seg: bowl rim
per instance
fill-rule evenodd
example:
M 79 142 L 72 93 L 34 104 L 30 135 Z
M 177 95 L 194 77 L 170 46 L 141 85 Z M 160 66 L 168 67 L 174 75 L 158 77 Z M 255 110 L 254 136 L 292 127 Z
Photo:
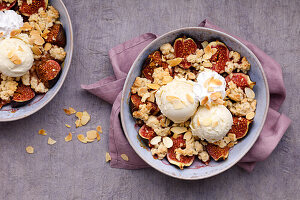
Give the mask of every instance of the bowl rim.
M 137 151 L 137 147 L 135 147 L 130 139 L 127 131 L 127 127 L 124 118 L 124 103 L 127 99 L 124 92 L 123 92 L 129 81 L 128 77 L 133 72 L 134 67 L 131 67 L 126 78 L 123 88 L 122 93 L 120 113 L 121 115 L 121 122 L 126 138 L 130 145 L 142 160 L 143 160 L 150 166 L 160 172 L 164 174 L 178 179 L 187 180 L 198 180 L 208 178 L 219 174 L 229 169 L 242 159 L 246 153 L 248 153 L 258 138 L 261 132 L 264 125 L 269 107 L 269 103 L 270 97 L 268 84 L 266 76 L 262 66 L 260 62 L 253 52 L 245 45 L 240 41 L 232 36 L 224 32 L 209 28 L 203 27 L 185 27 L 176 29 L 166 33 L 158 37 L 146 46 L 139 54 L 132 65 L 133 66 L 137 65 L 137 60 L 144 54 L 151 45 L 162 37 L 170 34 L 192 29 L 201 31 L 204 30 L 208 30 L 219 34 L 225 37 L 227 37 L 236 42 L 244 48 L 250 53 L 257 63 L 262 73 L 263 79 L 266 89 L 266 107 L 264 113 L 263 119 L 261 125 L 258 129 L 256 136 L 252 142 L 248 143 L 248 147 L 247 147 L 245 152 L 241 153 L 238 157 L 238 159 L 222 169 L 213 173 L 199 177 L 192 177 L 188 178 L 184 177 L 179 177 L 170 173 L 168 173 L 158 168 L 152 166 L 151 162 L 149 162 Z
M 71 62 L 72 62 L 73 50 L 73 32 L 72 23 L 67 9 L 65 5 L 62 0 L 56 0 L 59 1 L 62 5 L 62 9 L 65 11 L 68 25 L 69 25 L 70 31 L 70 52 L 67 53 L 70 55 L 70 62 L 66 65 L 64 65 L 64 68 L 66 71 L 67 72 L 62 75 L 58 78 L 64 80 L 59 83 L 55 83 L 59 85 L 58 86 L 56 90 L 45 102 L 45 103 L 32 110 L 26 114 L 21 116 L 9 118 L 7 119 L 1 119 L 0 117 L 0 123 L 2 122 L 6 122 L 19 120 L 27 117 L 37 112 L 49 103 L 56 95 L 60 90 L 64 82 L 70 68 Z

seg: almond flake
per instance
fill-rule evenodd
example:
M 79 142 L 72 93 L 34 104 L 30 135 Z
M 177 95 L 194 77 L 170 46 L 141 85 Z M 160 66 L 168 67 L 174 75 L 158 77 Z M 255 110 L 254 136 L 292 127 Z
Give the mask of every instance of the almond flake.
M 228 137 L 230 140 L 231 141 L 236 141 L 237 139 L 236 140 L 236 135 L 232 133 L 230 133 L 229 132 Z
M 209 100 L 207 96 L 205 96 L 200 103 L 200 105 L 205 105 L 208 101 Z
M 253 90 L 247 87 L 245 89 L 245 93 L 247 97 L 247 98 L 252 99 L 256 98 L 255 97 L 255 94 Z
M 201 47 L 206 48 L 208 44 L 208 41 L 205 41 L 200 44 L 203 46 Z
M 151 89 L 158 90 L 160 87 L 160 85 L 156 84 L 147 84 L 147 87 Z
M 42 53 L 42 52 L 39 47 L 35 45 L 36 46 L 34 46 L 31 48 L 33 53 L 36 55 L 41 55 Z
M 194 99 L 190 94 L 186 94 L 187 99 L 192 105 L 194 103 Z
M 68 128 L 71 128 L 71 126 L 67 124 L 64 125 Z
M 26 148 L 26 152 L 29 154 L 33 154 L 34 152 L 34 148 L 31 146 L 27 146 Z
M 91 130 L 87 132 L 86 131 L 87 139 L 92 140 L 96 139 L 97 137 L 97 131 L 95 130 Z
M 125 161 L 128 161 L 129 159 L 127 155 L 125 154 L 121 154 L 121 158 Z
M 75 122 L 76 128 L 83 126 L 82 125 L 80 119 L 77 119 Z
M 74 108 L 70 107 L 68 109 L 64 109 L 64 111 L 67 115 L 71 115 L 76 113 L 76 110 Z
M 15 54 L 9 58 L 14 64 L 19 65 L 22 63 L 21 59 L 16 55 Z
M 207 127 L 211 125 L 212 121 L 210 118 L 206 118 L 208 119 L 203 120 L 202 124 Z
M 72 133 L 71 132 L 65 137 L 65 141 L 68 142 L 72 140 Z
M 51 49 L 52 45 L 53 44 L 47 43 L 44 45 L 44 50 L 47 51 L 49 51 Z
M 247 112 L 246 119 L 251 120 L 254 118 L 255 114 L 254 112 L 249 112 L 248 114 Z
M 52 145 L 56 143 L 56 141 L 49 137 L 48 140 L 48 144 L 51 145 Z
M 21 32 L 21 30 L 19 29 L 17 30 L 15 30 L 11 31 L 10 36 L 13 37 L 20 34 Z
M 191 140 L 192 136 L 192 133 L 189 131 L 188 131 L 184 134 L 183 139 L 185 139 L 187 141 Z
M 221 81 L 218 79 L 211 78 L 213 79 L 210 80 L 210 84 L 215 84 L 213 85 L 221 86 L 222 85 L 222 81 Z
M 83 143 L 87 143 L 87 139 L 86 138 L 83 134 L 79 134 L 78 136 L 77 134 L 77 139 L 81 142 Z
M 187 132 L 187 128 L 185 127 L 173 127 L 172 126 L 171 131 L 176 134 L 181 134 Z
M 29 31 L 33 28 L 32 27 L 29 23 L 30 22 L 25 22 L 21 28 L 20 29 L 20 30 L 25 31 Z
M 214 88 L 212 87 L 208 87 L 207 91 L 208 89 L 208 92 L 214 92 Z
M 38 134 L 46 136 L 47 134 L 45 130 L 44 129 L 40 129 L 42 130 L 39 130 Z
M 218 121 L 214 121 L 212 124 L 213 129 L 214 128 L 218 125 Z
M 155 136 L 152 140 L 151 138 L 150 144 L 155 145 L 157 145 L 160 141 L 161 143 L 161 136 Z
M 173 142 L 171 138 L 167 137 L 163 137 L 163 143 L 165 147 L 170 148 L 173 146 Z
M 106 151 L 105 160 L 107 162 L 109 162 L 111 159 L 111 157 L 109 153 L 107 152 Z
M 102 128 L 100 125 L 96 127 L 97 132 L 103 133 Z
M 210 62 L 206 62 L 208 61 L 202 63 L 203 67 L 207 68 L 211 68 L 212 67 L 212 63 Z
M 221 92 L 214 92 L 216 93 L 212 93 L 210 96 L 210 97 L 213 101 L 217 100 L 217 99 L 222 97 L 222 96 Z
M 173 101 L 172 104 L 175 110 L 176 109 L 183 109 L 184 107 L 182 102 L 180 101 Z
M 211 46 L 207 45 L 204 49 L 205 54 L 207 54 L 211 53 Z
M 230 142 L 227 146 L 231 148 L 232 147 L 236 144 L 234 142 Z
M 76 112 L 76 117 L 80 119 L 82 118 L 83 114 L 82 112 Z
M 169 66 L 173 67 L 178 65 L 182 62 L 183 58 L 174 58 L 176 59 L 168 60 L 167 59 L 167 63 L 169 64 Z
M 82 125 L 86 125 L 90 120 L 91 118 L 89 114 L 85 111 L 82 113 L 81 123 Z
M 177 100 L 179 100 L 181 99 L 175 96 L 166 96 L 166 100 L 170 102 Z

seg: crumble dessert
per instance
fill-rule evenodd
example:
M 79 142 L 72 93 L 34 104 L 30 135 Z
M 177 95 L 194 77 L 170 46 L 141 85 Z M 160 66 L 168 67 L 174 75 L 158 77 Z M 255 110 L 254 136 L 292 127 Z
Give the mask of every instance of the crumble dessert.
M 211 159 L 217 161 L 228 157 L 229 151 L 240 139 L 246 136 L 250 125 L 255 117 L 256 103 L 253 87 L 255 83 L 251 81 L 249 76 L 250 64 L 246 58 L 241 56 L 238 52 L 231 50 L 223 43 L 219 41 L 204 41 L 198 45 L 192 38 L 182 37 L 176 39 L 173 44 L 169 43 L 163 44 L 159 49 L 150 54 L 144 63 L 140 76 L 136 78 L 131 88 L 130 103 L 131 113 L 140 127 L 138 135 L 147 142 L 154 159 L 167 159 L 170 163 L 176 165 L 181 169 L 191 165 L 196 158 L 207 165 Z
M 49 5 L 47 0 L 0 0 L 0 90 L 0 109 L 5 105 L 9 104 L 13 107 L 19 107 L 28 103 L 38 94 L 43 94 L 49 91 L 56 83 L 61 73 L 61 64 L 64 62 L 66 55 L 64 48 L 66 44 L 66 38 L 64 29 L 59 19 L 59 12 L 53 6 Z

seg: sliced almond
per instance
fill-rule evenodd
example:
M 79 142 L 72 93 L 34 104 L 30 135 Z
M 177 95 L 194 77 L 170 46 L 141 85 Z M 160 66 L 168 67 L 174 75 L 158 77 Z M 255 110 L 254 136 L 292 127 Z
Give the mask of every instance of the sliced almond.
M 125 154 L 121 154 L 121 158 L 125 161 L 128 161 L 129 159 L 127 155 Z
M 157 145 L 161 140 L 162 139 L 161 136 L 155 136 L 152 140 L 151 138 L 150 144 L 155 145 Z
M 87 139 L 86 138 L 83 134 L 79 134 L 78 136 L 77 134 L 77 139 L 81 142 L 83 143 L 87 143 Z
M 213 78 L 210 80 L 210 84 L 217 85 L 217 86 L 221 86 L 222 85 L 222 81 L 218 79 Z
M 193 99 L 192 95 L 188 94 L 186 94 L 186 97 L 188 101 L 192 104 L 194 104 L 194 97 Z
M 10 36 L 13 37 L 18 35 L 22 32 L 21 31 L 20 29 L 16 30 L 11 31 Z
M 38 38 L 37 36 L 34 40 L 34 42 L 35 44 L 40 46 L 44 44 L 45 43 L 44 39 L 40 36 Z
M 91 130 L 86 132 L 87 138 L 87 139 L 92 140 L 96 139 L 97 137 L 97 131 L 95 130 Z
M 171 148 L 173 146 L 173 142 L 171 138 L 167 137 L 163 137 L 163 142 L 164 146 L 168 147 L 166 148 Z
M 169 64 L 169 66 L 173 67 L 178 65 L 182 62 L 183 58 L 174 58 L 176 59 L 168 60 L 167 59 L 167 63 Z
M 174 79 L 170 76 L 164 76 L 162 81 L 162 85 L 163 83 L 164 85 L 172 81 Z
M 205 105 L 208 101 L 209 100 L 207 96 L 205 96 L 200 103 L 201 105 Z
M 97 136 L 97 141 L 100 141 L 101 137 L 100 138 L 99 132 L 96 132 Z
M 214 92 L 214 88 L 212 87 L 208 87 L 207 91 L 210 92 Z
M 19 65 L 22 63 L 22 60 L 15 54 L 9 58 L 14 64 Z
M 49 51 L 51 49 L 52 45 L 51 43 L 46 43 L 44 46 L 44 50 L 47 51 Z
M 200 44 L 203 46 L 201 47 L 206 48 L 208 44 L 208 41 L 205 41 Z
M 34 152 L 34 148 L 31 146 L 27 146 L 26 148 L 26 152 L 29 154 L 33 154 Z
M 82 112 L 76 112 L 76 117 L 80 119 L 82 118 L 83 114 Z
M 255 97 L 255 94 L 253 90 L 247 87 L 245 89 L 245 93 L 247 97 L 247 98 L 252 99 L 256 98 Z
M 70 128 L 72 127 L 68 124 L 66 124 L 64 125 L 68 128 Z
M 20 30 L 25 31 L 29 31 L 33 28 L 32 27 L 29 23 L 30 22 L 25 22 L 21 28 L 20 29 Z
M 88 114 L 85 110 L 82 115 L 81 122 L 82 125 L 86 125 L 90 120 L 91 118 L 89 114 Z
M 48 144 L 51 145 L 55 144 L 57 142 L 50 137 L 48 139 Z
M 222 97 L 222 96 L 221 92 L 215 92 L 211 94 L 210 97 L 213 101 L 217 100 L 217 99 Z
M 39 47 L 35 45 L 36 46 L 34 46 L 31 48 L 33 53 L 36 55 L 41 55 L 42 53 L 42 52 Z
M 204 53 L 207 54 L 211 53 L 211 46 L 207 45 L 206 46 L 204 49 Z
M 40 129 L 42 130 L 39 130 L 38 134 L 46 136 L 47 134 L 45 130 L 44 129 Z
M 230 142 L 227 146 L 230 148 L 234 146 L 236 144 L 234 142 Z
M 170 102 L 177 100 L 180 100 L 180 98 L 175 96 L 166 96 L 166 100 Z
M 251 120 L 254 118 L 255 114 L 254 112 L 249 112 L 248 114 L 247 112 L 246 119 Z
M 211 68 L 212 67 L 212 63 L 207 61 L 206 61 L 202 63 L 203 67 L 207 68 Z
M 206 118 L 206 119 L 202 121 L 203 126 L 207 126 L 205 127 L 211 126 L 212 122 L 213 121 L 209 118 Z
M 231 141 L 236 141 L 237 139 L 235 134 L 231 133 L 230 134 L 229 132 L 228 137 L 230 140 Z
M 148 88 L 156 90 L 160 88 L 160 85 L 156 84 L 147 84 L 147 86 Z
M 96 127 L 96 130 L 101 133 L 103 133 L 102 128 L 100 125 Z
M 188 131 L 184 134 L 183 139 L 185 139 L 187 141 L 191 140 L 192 136 L 192 135 L 191 131 Z
M 65 141 L 68 142 L 72 140 L 72 133 L 71 132 L 65 137 Z
M 184 107 L 183 102 L 181 101 L 173 101 L 172 104 L 175 110 L 176 109 L 183 109 Z
M 80 118 L 79 120 L 78 118 L 75 122 L 76 128 L 81 127 L 82 126 Z
M 71 115 L 76 113 L 76 110 L 74 108 L 70 107 L 68 109 L 64 109 L 64 111 L 67 115 Z
M 107 152 L 106 151 L 105 160 L 107 162 L 109 162 L 111 159 L 111 157 L 109 153 Z
M 212 126 L 214 129 L 217 125 L 218 127 L 218 121 L 213 121 Z
M 187 132 L 187 128 L 185 127 L 173 127 L 172 126 L 171 131 L 176 134 L 181 134 Z

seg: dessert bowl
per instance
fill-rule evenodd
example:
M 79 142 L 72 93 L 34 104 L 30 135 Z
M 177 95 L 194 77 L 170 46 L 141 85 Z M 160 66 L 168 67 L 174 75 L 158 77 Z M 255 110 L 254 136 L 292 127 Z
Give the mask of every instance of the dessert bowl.
M 269 104 L 269 91 L 267 81 L 264 72 L 260 63 L 254 54 L 244 45 L 241 42 L 225 33 L 208 28 L 196 27 L 188 27 L 175 30 L 165 34 L 152 41 L 137 57 L 130 70 L 124 85 L 121 103 L 121 120 L 124 132 L 130 144 L 137 154 L 149 165 L 159 171 L 167 175 L 180 179 L 193 180 L 202 179 L 216 175 L 228 169 L 237 163 L 251 148 L 257 139 L 261 131 L 265 121 Z M 181 170 L 177 167 L 170 164 L 166 159 L 162 160 L 154 159 L 153 158 L 148 148 L 141 148 L 141 141 L 138 136 L 136 128 L 136 123 L 130 112 L 129 100 L 131 87 L 136 77 L 140 75 L 143 64 L 149 54 L 158 49 L 162 45 L 166 43 L 173 43 L 175 39 L 183 35 L 199 41 L 211 41 L 218 40 L 224 43 L 229 47 L 240 53 L 241 55 L 246 57 L 251 65 L 251 70 L 249 71 L 252 81 L 256 82 L 254 89 L 256 95 L 257 103 L 256 114 L 250 129 L 246 137 L 241 140 L 238 144 L 231 148 L 229 156 L 227 160 L 218 162 L 212 161 L 207 166 L 200 162 L 194 162 L 191 166 Z
M 54 6 L 58 10 L 60 14 L 60 20 L 65 30 L 66 36 L 66 45 L 64 49 L 67 54 L 65 59 L 62 65 L 62 71 L 60 77 L 56 83 L 48 92 L 44 94 L 36 95 L 34 99 L 28 104 L 24 106 L 17 108 L 13 108 L 9 105 L 3 107 L 0 111 L 0 122 L 12 121 L 24 118 L 36 112 L 42 108 L 53 99 L 60 89 L 67 75 L 68 71 L 70 67 L 73 50 L 73 33 L 71 21 L 67 10 L 62 0 L 49 0 L 49 4 Z

